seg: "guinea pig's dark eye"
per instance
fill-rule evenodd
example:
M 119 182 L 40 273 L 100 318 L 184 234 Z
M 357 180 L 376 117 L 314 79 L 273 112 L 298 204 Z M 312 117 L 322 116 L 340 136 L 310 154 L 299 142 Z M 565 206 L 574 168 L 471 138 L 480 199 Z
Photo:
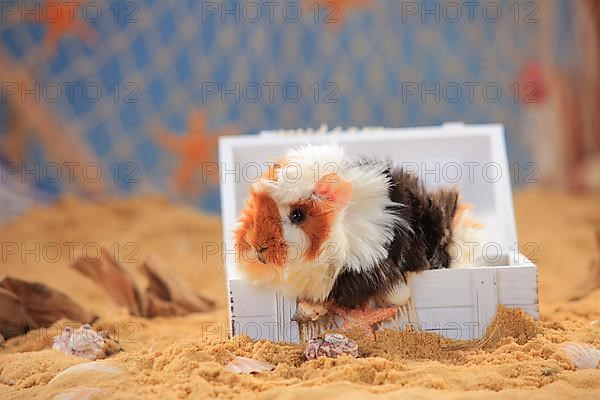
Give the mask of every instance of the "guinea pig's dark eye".
M 301 224 L 306 219 L 306 215 L 305 211 L 299 208 L 296 208 L 292 209 L 289 216 L 290 220 L 293 224 Z

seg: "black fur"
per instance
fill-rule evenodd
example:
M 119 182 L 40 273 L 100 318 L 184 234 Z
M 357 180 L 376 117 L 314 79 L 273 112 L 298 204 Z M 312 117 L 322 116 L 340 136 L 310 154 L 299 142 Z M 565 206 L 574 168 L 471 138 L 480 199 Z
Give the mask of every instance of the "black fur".
M 360 273 L 348 270 L 340 272 L 328 297 L 328 301 L 334 301 L 341 306 L 350 308 L 363 305 L 372 299 L 391 290 L 399 281 L 404 280 L 407 272 L 415 272 L 430 269 L 448 268 L 450 263 L 449 248 L 452 237 L 451 224 L 457 207 L 458 191 L 452 190 L 426 191 L 417 176 L 404 172 L 401 168 L 395 167 L 389 162 L 385 173 L 389 175 L 391 183 L 389 190 L 390 199 L 397 204 L 391 209 L 408 223 L 413 232 L 399 226 L 395 229 L 393 240 L 390 244 L 388 257 L 364 272 Z M 364 160 L 356 164 L 362 168 L 372 167 L 373 161 Z

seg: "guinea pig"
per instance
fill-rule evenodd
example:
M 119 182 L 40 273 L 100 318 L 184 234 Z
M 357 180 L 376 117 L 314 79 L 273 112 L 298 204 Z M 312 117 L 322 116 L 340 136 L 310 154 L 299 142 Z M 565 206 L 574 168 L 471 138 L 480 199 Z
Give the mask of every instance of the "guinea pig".
M 350 159 L 339 145 L 307 145 L 289 151 L 286 157 L 272 164 L 259 181 L 252 185 L 247 203 L 241 214 L 234 234 L 236 254 L 242 271 L 249 279 L 280 291 L 286 296 L 317 304 L 335 303 L 340 306 L 349 308 L 361 306 L 375 298 L 385 298 L 388 303 L 397 304 L 406 301 L 405 286 L 408 273 L 431 269 L 450 267 L 451 259 L 449 249 L 453 236 L 453 222 L 458 206 L 458 192 L 454 189 L 427 191 L 416 176 L 405 172 L 391 162 L 367 158 Z

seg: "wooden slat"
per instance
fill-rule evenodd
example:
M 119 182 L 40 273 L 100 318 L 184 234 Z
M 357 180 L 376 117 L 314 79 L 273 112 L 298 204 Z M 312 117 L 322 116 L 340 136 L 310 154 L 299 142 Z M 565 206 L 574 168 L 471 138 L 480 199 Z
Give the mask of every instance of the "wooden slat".
M 496 275 L 496 268 L 481 268 L 477 269 L 472 269 L 472 291 L 476 300 L 476 304 L 477 320 L 479 324 L 479 335 L 482 336 L 488 324 L 493 320 L 496 313 L 498 302 L 498 293 Z
M 474 306 L 474 299 L 470 289 L 471 286 L 470 269 L 456 269 L 452 270 L 446 269 L 444 270 L 437 270 L 425 271 L 415 275 L 412 281 L 411 290 L 414 303 L 417 308 L 432 307 L 463 307 Z
M 494 317 L 498 304 L 522 308 L 534 318 L 539 318 L 539 309 L 537 295 L 537 268 L 533 265 L 525 266 L 470 268 L 463 269 L 426 271 L 415 276 L 411 283 L 413 299 L 421 328 L 451 338 L 476 339 L 480 337 Z M 232 318 L 241 326 L 242 332 L 254 338 L 296 342 L 298 338 L 297 324 L 290 320 L 296 308 L 295 301 L 255 287 L 246 281 L 235 279 L 230 281 L 233 305 Z M 236 334 L 242 333 L 237 329 Z
M 275 319 L 273 316 L 259 317 L 240 317 L 232 316 L 233 324 L 233 329 L 234 335 L 247 335 L 253 339 L 258 340 L 264 339 L 274 341 L 279 341 L 278 327 Z
M 288 342 L 298 342 L 299 338 L 298 326 L 296 322 L 292 321 L 292 318 L 296 310 L 296 300 L 287 298 L 279 294 L 275 294 L 276 302 L 276 308 L 278 312 L 277 318 L 278 322 L 278 340 Z
M 419 325 L 421 329 L 428 330 L 432 329 L 436 330 L 445 329 L 443 330 L 462 329 L 468 327 L 465 323 L 477 322 L 477 317 L 475 314 L 475 307 L 469 307 L 434 308 L 416 308 L 416 312 L 419 319 Z
M 273 293 L 267 290 L 262 290 L 254 286 L 250 283 L 241 279 L 230 280 L 230 286 L 232 301 L 232 316 L 239 317 L 262 316 L 270 316 L 274 318 L 275 310 L 275 299 Z
M 511 267 L 506 267 L 498 268 L 497 272 L 498 288 L 498 299 L 501 304 L 526 305 L 538 304 L 538 278 L 537 267 L 533 266 Z

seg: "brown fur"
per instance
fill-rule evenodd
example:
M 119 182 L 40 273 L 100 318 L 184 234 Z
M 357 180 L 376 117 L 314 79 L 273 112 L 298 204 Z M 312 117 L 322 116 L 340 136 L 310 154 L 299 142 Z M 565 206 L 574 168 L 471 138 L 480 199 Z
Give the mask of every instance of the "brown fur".
M 330 201 L 311 198 L 295 202 L 290 205 L 290 209 L 299 208 L 303 209 L 307 214 L 307 218 L 305 222 L 299 225 L 299 226 L 308 238 L 310 245 L 305 255 L 308 260 L 314 260 L 320 253 L 322 244 L 328 236 L 334 214 L 334 205 Z
M 451 225 L 455 215 L 458 199 L 458 192 L 453 189 L 427 191 L 417 176 L 405 172 L 400 168 L 391 165 L 387 172 L 390 177 L 391 183 L 389 190 L 390 199 L 397 204 L 391 208 L 405 221 L 409 223 L 410 231 L 400 226 L 395 229 L 393 241 L 388 245 L 389 251 L 387 258 L 383 259 L 366 271 L 359 272 L 348 270 L 342 272 L 337 278 L 328 299 L 346 307 L 362 306 L 374 297 L 382 293 L 387 294 L 399 283 L 406 280 L 406 273 L 431 269 L 448 268 L 450 264 L 449 246 L 452 241 L 452 229 Z M 364 165 L 368 168 L 369 162 L 365 161 Z
M 266 193 L 252 191 L 247 206 L 242 212 L 240 219 L 240 226 L 236 231 L 234 235 L 238 254 L 243 254 L 258 249 L 267 248 L 263 254 L 265 261 L 278 267 L 284 267 L 287 251 L 287 245 L 284 240 L 280 219 L 280 215 L 275 201 Z M 262 264 L 256 263 L 258 267 Z

